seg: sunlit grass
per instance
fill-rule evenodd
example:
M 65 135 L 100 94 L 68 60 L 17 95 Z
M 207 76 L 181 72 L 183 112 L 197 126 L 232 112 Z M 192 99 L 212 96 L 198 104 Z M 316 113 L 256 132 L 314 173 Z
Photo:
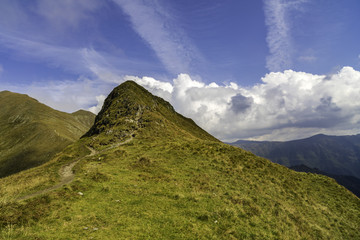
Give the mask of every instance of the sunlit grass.
M 26 231 L 28 235 L 46 239 L 56 239 L 77 237 L 82 238 L 94 237 L 102 239 L 137 238 L 220 239 L 242 239 L 316 239 L 346 236 L 357 236 L 359 209 L 359 201 L 343 188 L 328 178 L 312 174 L 297 173 L 241 150 L 219 143 L 208 141 L 182 141 L 163 143 L 138 139 L 131 143 L 85 159 L 77 166 L 77 176 L 74 182 L 45 198 L 31 200 L 28 204 L 47 213 L 36 221 L 27 220 Z M 23 231 L 18 222 L 14 222 L 12 232 Z M 35 201 L 44 204 L 35 207 Z
M 72 183 L 45 195 L 22 201 L 9 201 L 0 203 L 0 233 L 4 236 L 12 235 L 19 239 L 205 239 L 359 239 L 360 200 L 330 178 L 314 174 L 298 173 L 242 150 L 219 142 L 199 128 L 190 120 L 172 113 L 165 103 L 160 104 L 160 113 L 150 108 L 143 112 L 143 120 L 136 124 L 128 119 L 128 115 L 111 118 L 112 114 L 128 113 L 137 115 L 143 107 L 134 105 L 112 108 L 113 112 L 102 113 L 108 120 L 99 122 L 82 140 L 70 146 L 44 169 L 48 169 L 55 176 L 60 166 L 78 159 L 79 163 L 74 168 L 76 176 Z M 16 176 L 20 178 L 18 192 L 27 192 L 26 185 L 20 179 L 25 176 L 21 173 L 8 178 L 6 183 L 11 185 Z M 91 146 L 97 151 L 96 155 L 91 155 L 86 146 Z M 131 135 L 133 141 L 120 145 Z M 35 169 L 28 171 L 30 179 L 33 173 L 36 180 Z M 152 107 L 160 103 L 150 99 Z M 44 173 L 45 179 L 55 179 Z
M 0 105 L 1 103 L 0 120 L 0 178 L 34 167 L 41 165 L 55 157 L 56 154 L 61 151 L 70 144 L 76 141 L 89 129 L 93 122 L 95 117 L 92 113 L 84 111 L 79 111 L 72 114 L 57 111 L 25 95 L 5 91 L 0 93 Z

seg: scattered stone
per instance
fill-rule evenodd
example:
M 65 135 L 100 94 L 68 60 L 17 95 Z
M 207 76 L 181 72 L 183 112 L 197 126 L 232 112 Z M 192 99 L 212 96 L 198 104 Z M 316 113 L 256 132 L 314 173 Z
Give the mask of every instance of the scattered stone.
M 216 221 L 215 219 L 214 223 L 218 223 L 217 219 Z
M 87 230 L 88 230 L 88 227 L 85 227 L 82 229 Z
M 78 195 L 83 196 L 84 194 L 82 192 L 78 192 Z
M 94 229 L 93 227 L 93 231 L 97 231 L 99 229 L 95 227 Z
M 120 200 L 115 200 L 115 202 L 120 202 Z

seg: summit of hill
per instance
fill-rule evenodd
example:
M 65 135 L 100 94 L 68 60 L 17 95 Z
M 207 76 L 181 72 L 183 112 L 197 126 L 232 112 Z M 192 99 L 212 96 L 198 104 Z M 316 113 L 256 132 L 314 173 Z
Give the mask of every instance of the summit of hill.
M 95 123 L 91 128 L 83 137 L 87 137 L 97 135 L 105 136 L 112 141 L 119 140 L 133 135 L 136 130 L 143 134 L 176 136 L 179 135 L 189 138 L 196 138 L 217 141 L 219 141 L 195 124 L 192 119 L 187 118 L 176 112 L 170 103 L 159 97 L 153 95 L 143 87 L 132 81 L 126 81 L 113 90 L 106 99 L 102 108 L 95 119 Z
M 18 239 L 207 239 L 359 239 L 360 199 L 328 177 L 310 173 L 299 173 L 238 148 L 222 143 L 199 127 L 191 120 L 175 112 L 169 103 L 155 96 L 134 82 L 125 82 L 117 87 L 110 93 L 90 130 L 79 140 L 69 146 L 47 164 L 1 179 L 0 185 L 8 187 L 0 190 L 0 234 L 10 234 Z

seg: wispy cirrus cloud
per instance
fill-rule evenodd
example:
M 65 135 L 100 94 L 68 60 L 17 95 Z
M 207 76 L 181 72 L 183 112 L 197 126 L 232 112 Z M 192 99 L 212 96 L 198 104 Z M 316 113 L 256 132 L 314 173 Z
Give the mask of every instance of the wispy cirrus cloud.
M 32 62 L 36 61 L 45 63 L 50 67 L 55 68 L 59 68 L 65 71 L 80 75 L 91 76 L 99 78 L 99 80 L 110 82 L 116 82 L 119 75 L 132 74 L 138 70 L 156 69 L 157 67 L 150 63 L 141 60 L 120 56 L 115 56 L 110 53 L 97 50 L 91 47 L 83 47 L 77 48 L 58 45 L 54 45 L 21 37 L 15 36 L 0 32 L 0 52 L 2 47 L 5 51 L 10 51 L 14 57 L 20 58 L 23 61 L 28 61 Z
M 291 29 L 292 25 L 290 17 L 290 12 L 298 10 L 302 4 L 308 1 L 306 0 L 264 0 L 264 4 L 265 22 L 268 30 L 266 39 L 270 54 L 267 56 L 266 63 L 266 68 L 270 71 L 276 72 L 277 71 L 281 71 L 292 67 L 292 61 L 293 47 L 291 33 Z
M 70 73 L 70 77 L 62 78 L 52 77 L 44 79 L 34 79 L 26 85 L 7 79 L 1 78 L 0 90 L 9 90 L 28 94 L 54 108 L 70 112 L 82 108 L 88 108 L 97 104 L 101 104 L 102 94 L 108 92 L 118 84 L 124 81 L 124 76 L 142 70 L 150 72 L 160 68 L 154 64 L 137 59 L 98 50 L 86 44 L 82 46 L 68 44 L 57 41 L 42 32 L 38 28 L 30 29 L 27 24 L 29 13 L 38 14 L 37 19 L 47 19 L 45 24 L 47 28 L 55 27 L 55 32 L 60 33 L 75 28 L 85 20 L 89 19 L 88 13 L 99 7 L 98 1 L 72 0 L 57 2 L 53 5 L 44 0 L 37 0 L 30 10 L 25 8 L 25 3 L 16 0 L 12 1 L 4 0 L 0 5 L 0 52 L 4 52 L 16 61 L 42 65 L 45 71 L 56 68 L 63 72 Z M 19 17 L 11 19 L 11 15 Z M 33 21 L 30 26 L 36 25 Z M 0 75 L 2 69 L 0 64 Z
M 184 72 L 191 72 L 191 64 L 195 61 L 201 61 L 201 55 L 197 49 L 186 35 L 176 23 L 176 22 L 159 3 L 158 1 L 152 0 L 145 1 L 143 0 L 112 0 L 118 4 L 129 17 L 133 28 L 150 46 L 163 64 L 170 73 L 176 74 Z
M 37 61 L 47 64 L 50 68 L 59 68 L 63 71 L 73 73 L 74 77 L 71 79 L 56 79 L 56 76 L 50 79 L 46 79 L 46 82 L 36 80 L 29 84 L 25 85 L 2 82 L 0 86 L 0 90 L 8 90 L 27 94 L 52 107 L 64 111 L 71 112 L 81 108 L 88 108 L 97 104 L 99 106 L 91 108 L 95 113 L 101 105 L 104 97 L 102 94 L 108 92 L 117 85 L 125 81 L 124 79 L 125 73 L 130 73 L 135 70 L 145 66 L 152 68 L 150 64 L 125 58 L 116 57 L 104 52 L 97 51 L 92 48 L 75 48 L 60 46 L 8 35 L 0 32 L 0 47 L 11 53 L 13 57 L 26 61 L 32 62 Z M 2 71 L 2 67 L 0 64 L 0 75 Z
M 90 22 L 92 23 L 92 30 L 95 30 L 94 26 L 96 22 L 93 13 L 101 8 L 100 7 L 106 4 L 106 1 L 88 0 L 70 0 L 58 1 L 36 0 L 29 2 L 30 1 L 12 0 L 2 0 L 0 3 L 0 32 L 11 32 L 11 35 L 16 34 L 24 36 L 30 36 L 34 39 L 46 40 L 50 42 L 62 41 L 65 34 L 70 33 L 73 35 L 79 32 L 74 32 L 75 28 L 78 31 L 80 26 L 84 26 Z
M 37 0 L 36 4 L 36 8 L 35 10 L 40 16 L 44 17 L 46 21 L 57 27 L 73 27 L 71 28 L 77 27 L 80 21 L 85 20 L 89 18 L 91 12 L 95 10 L 101 6 L 102 1 L 92 0 L 77 0 L 55 1 L 41 0 Z
M 19 57 L 24 61 L 28 60 L 35 61 L 43 61 L 53 67 L 60 67 L 66 70 L 71 71 L 78 73 L 87 71 L 86 67 L 79 61 L 82 57 L 83 53 L 82 54 L 83 49 L 75 49 L 61 46 L 57 46 L 48 44 L 41 42 L 18 37 L 5 34 L 0 32 L 0 46 L 8 51 L 11 51 L 13 55 Z

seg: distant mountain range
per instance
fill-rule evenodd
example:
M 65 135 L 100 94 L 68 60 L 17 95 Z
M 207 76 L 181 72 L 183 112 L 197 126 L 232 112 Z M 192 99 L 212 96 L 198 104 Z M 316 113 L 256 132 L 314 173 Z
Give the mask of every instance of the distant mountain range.
M 95 117 L 93 113 L 81 110 L 71 114 L 57 111 L 49 107 L 26 95 L 5 91 L 0 92 L 0 104 L 1 108 L 0 113 L 0 177 L 4 177 L 26 169 L 41 165 L 53 158 L 55 154 L 63 150 L 65 147 L 79 139 L 93 124 Z
M 329 136 L 320 134 L 309 138 L 298 140 L 284 142 L 270 141 L 252 141 L 240 140 L 230 144 L 252 152 L 259 156 L 267 158 L 276 163 L 284 165 L 298 172 L 306 172 L 320 174 L 328 176 L 334 179 L 339 183 L 351 191 L 360 198 L 360 135 L 346 136 Z
M 312 173 L 321 174 L 330 177 L 334 179 L 341 185 L 342 185 L 352 192 L 360 198 L 360 179 L 353 176 L 339 175 L 327 173 L 315 168 L 310 168 L 305 165 L 296 165 L 298 166 L 293 166 L 289 168 L 291 169 L 300 172 Z
M 329 136 L 321 134 L 304 139 L 283 142 L 271 141 L 252 141 L 240 140 L 229 144 L 248 150 L 259 156 L 267 158 L 276 163 L 289 167 L 300 165 L 304 165 L 312 168 L 316 168 L 324 172 L 332 174 L 354 176 L 360 179 L 360 134 L 349 136 Z
M 90 130 L 78 140 L 68 146 L 45 164 L 0 179 L 0 238 L 13 239 L 218 239 L 360 239 L 360 199 L 328 177 L 316 174 L 299 173 L 239 148 L 221 142 L 196 125 L 194 121 L 181 115 L 167 101 L 153 95 L 135 82 L 127 81 L 115 88 L 106 99 Z M 19 119 L 15 113 L 10 121 L 14 129 L 29 123 L 25 116 Z M 75 120 L 71 119 L 60 125 L 75 130 Z M 52 123 L 45 114 L 39 120 L 46 118 L 46 123 Z M 42 132 L 33 127 L 32 134 Z M 50 128 L 47 135 L 55 131 Z M 44 136 L 42 141 L 50 141 Z

